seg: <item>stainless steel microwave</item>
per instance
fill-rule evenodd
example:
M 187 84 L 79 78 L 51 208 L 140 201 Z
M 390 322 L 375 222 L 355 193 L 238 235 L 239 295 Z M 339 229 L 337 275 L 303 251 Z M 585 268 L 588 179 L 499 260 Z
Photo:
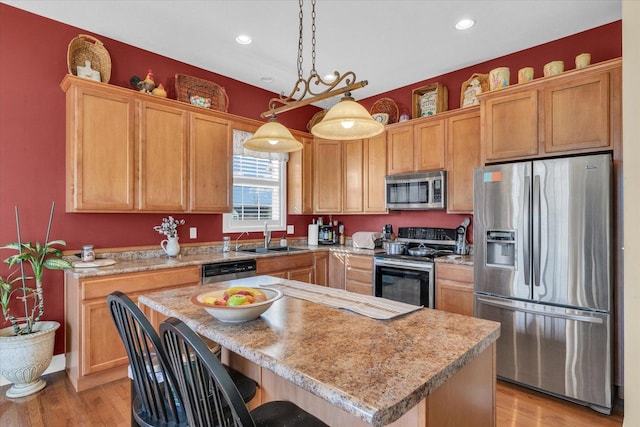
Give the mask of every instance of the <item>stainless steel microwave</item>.
M 401 175 L 390 175 L 385 177 L 385 200 L 386 208 L 390 210 L 433 210 L 446 208 L 446 171 L 430 171 L 432 172 L 417 173 Z

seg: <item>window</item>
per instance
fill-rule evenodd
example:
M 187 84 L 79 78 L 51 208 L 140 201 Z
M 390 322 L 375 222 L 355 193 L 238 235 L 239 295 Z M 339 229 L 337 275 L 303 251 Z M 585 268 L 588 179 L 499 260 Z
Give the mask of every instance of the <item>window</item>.
M 233 208 L 232 213 L 223 215 L 223 232 L 263 231 L 266 221 L 270 230 L 282 231 L 286 229 L 286 161 L 288 156 L 280 153 L 259 153 L 244 149 L 242 145 L 252 134 L 242 131 L 234 130 L 233 181 Z

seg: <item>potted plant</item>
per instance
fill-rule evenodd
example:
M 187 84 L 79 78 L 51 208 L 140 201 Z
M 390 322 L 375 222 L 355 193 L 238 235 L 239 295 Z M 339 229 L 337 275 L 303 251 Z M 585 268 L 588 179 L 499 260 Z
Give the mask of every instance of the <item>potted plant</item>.
M 0 304 L 5 321 L 10 322 L 11 326 L 0 329 L 0 375 L 15 384 L 6 392 L 6 396 L 11 398 L 25 396 L 41 390 L 46 384 L 40 377 L 51 362 L 56 331 L 61 324 L 54 321 L 40 321 L 46 309 L 43 288 L 43 275 L 45 269 L 60 270 L 71 268 L 71 263 L 62 258 L 62 251 L 55 246 L 66 244 L 63 240 L 49 240 L 49 238 L 55 203 L 52 203 L 48 226 L 44 243 L 21 242 L 21 238 L 18 209 L 15 210 L 18 242 L 11 243 L 1 247 L 0 249 L 11 249 L 17 252 L 4 260 L 13 271 L 5 278 L 0 277 Z M 33 275 L 28 277 L 25 268 L 25 263 L 29 264 Z M 20 314 L 16 315 L 12 310 L 19 306 Z M 35 288 L 27 285 L 31 281 L 35 281 Z

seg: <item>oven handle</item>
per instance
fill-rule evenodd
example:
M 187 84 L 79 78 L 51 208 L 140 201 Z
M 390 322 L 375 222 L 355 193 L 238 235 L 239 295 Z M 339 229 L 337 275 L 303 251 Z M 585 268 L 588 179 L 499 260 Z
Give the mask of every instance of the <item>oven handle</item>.
M 394 267 L 400 269 L 407 269 L 425 271 L 433 271 L 434 267 L 434 262 L 396 262 L 384 259 L 380 260 L 378 259 L 374 259 L 374 268 L 379 266 L 388 267 Z

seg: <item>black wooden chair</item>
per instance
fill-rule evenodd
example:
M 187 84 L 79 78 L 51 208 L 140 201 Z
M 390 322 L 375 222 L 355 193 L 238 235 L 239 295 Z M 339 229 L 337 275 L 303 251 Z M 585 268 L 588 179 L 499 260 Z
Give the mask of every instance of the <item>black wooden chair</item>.
M 189 425 L 175 377 L 159 336 L 140 308 L 124 293 L 117 291 L 108 296 L 108 306 L 116 327 L 125 347 L 129 359 L 132 382 L 132 426 L 150 426 L 173 427 Z M 238 372 L 225 367 L 240 391 L 243 401 L 249 402 L 256 394 L 256 383 Z
M 250 412 L 235 385 L 218 359 L 210 352 L 202 339 L 183 322 L 175 318 L 170 318 L 160 324 L 160 332 L 165 350 L 176 377 L 183 400 L 190 427 L 238 426 L 243 427 L 272 427 L 283 426 L 325 427 L 328 425 L 289 401 L 276 401 L 263 404 Z M 192 363 L 183 363 L 184 360 L 192 360 Z

